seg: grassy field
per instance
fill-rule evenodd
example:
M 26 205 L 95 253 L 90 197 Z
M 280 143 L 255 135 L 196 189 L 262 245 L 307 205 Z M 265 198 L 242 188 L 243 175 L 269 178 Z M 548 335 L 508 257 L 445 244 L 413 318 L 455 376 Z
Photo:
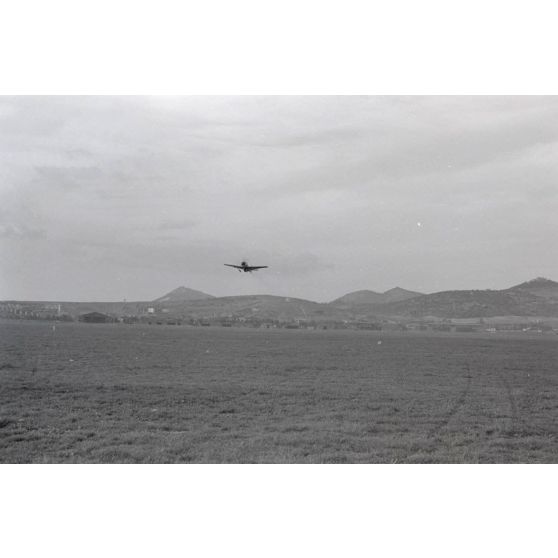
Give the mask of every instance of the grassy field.
M 0 462 L 162 462 L 383 463 L 558 462 L 558 336 L 500 338 L 490 335 L 398 333 L 356 331 L 264 330 L 59 323 L 3 321 L 0 325 Z

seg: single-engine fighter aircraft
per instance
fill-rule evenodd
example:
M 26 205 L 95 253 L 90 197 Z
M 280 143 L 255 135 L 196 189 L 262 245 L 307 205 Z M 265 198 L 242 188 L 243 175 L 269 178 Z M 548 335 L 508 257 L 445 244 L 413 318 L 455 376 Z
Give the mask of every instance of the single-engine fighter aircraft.
M 243 261 L 240 265 L 226 264 L 223 265 L 227 266 L 232 267 L 237 269 L 240 272 L 250 272 L 269 267 L 267 266 L 249 266 L 247 262 Z

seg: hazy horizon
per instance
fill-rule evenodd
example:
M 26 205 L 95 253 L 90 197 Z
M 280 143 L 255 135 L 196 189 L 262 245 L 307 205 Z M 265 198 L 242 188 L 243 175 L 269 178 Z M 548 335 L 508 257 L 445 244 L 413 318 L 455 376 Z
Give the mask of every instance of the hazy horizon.
M 20 97 L 0 97 L 0 256 L 0 300 L 90 301 L 153 300 L 181 285 L 217 296 L 268 294 L 327 302 L 355 290 L 385 291 L 395 287 L 426 293 L 464 289 L 504 289 L 537 277 L 558 278 L 558 187 L 558 97 L 376 97 L 225 97 L 63 97 Z M 271 267 L 252 274 L 238 273 L 222 264 L 243 261 Z

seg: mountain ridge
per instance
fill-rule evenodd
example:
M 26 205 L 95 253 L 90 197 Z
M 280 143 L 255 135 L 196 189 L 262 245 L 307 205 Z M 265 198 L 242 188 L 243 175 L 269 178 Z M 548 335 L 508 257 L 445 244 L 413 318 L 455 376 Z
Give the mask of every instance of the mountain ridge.
M 500 315 L 517 315 L 532 316 L 537 315 L 558 316 L 558 283 L 551 280 L 540 277 L 514 286 L 507 289 L 497 290 L 486 289 L 482 290 L 462 290 L 442 291 L 404 301 L 379 305 L 373 309 L 381 315 L 408 317 L 416 317 L 433 316 L 444 318 L 490 317 Z
M 183 286 L 181 286 L 174 289 L 168 293 L 152 301 L 154 303 L 173 302 L 182 301 L 199 300 L 211 298 L 214 298 L 214 296 L 206 293 Z
M 218 297 L 182 286 L 152 301 L 134 302 L 40 302 L 0 301 L 0 316 L 13 317 L 24 315 L 53 315 L 64 313 L 75 317 L 87 312 L 97 311 L 117 316 L 141 316 L 164 313 L 170 316 L 186 317 L 221 316 L 259 317 L 264 319 L 297 320 L 331 320 L 335 321 L 356 320 L 368 321 L 399 320 L 405 321 L 433 317 L 438 319 L 459 318 L 475 318 L 499 316 L 539 316 L 558 317 L 558 282 L 539 277 L 506 289 L 498 290 L 454 290 L 423 294 L 395 287 L 383 293 L 368 290 L 354 291 L 325 304 L 300 298 L 271 295 L 246 295 Z
M 418 296 L 422 296 L 423 293 L 407 290 L 397 286 L 382 293 L 369 290 L 361 290 L 348 293 L 330 302 L 329 304 L 341 305 L 370 304 L 386 303 L 409 299 Z

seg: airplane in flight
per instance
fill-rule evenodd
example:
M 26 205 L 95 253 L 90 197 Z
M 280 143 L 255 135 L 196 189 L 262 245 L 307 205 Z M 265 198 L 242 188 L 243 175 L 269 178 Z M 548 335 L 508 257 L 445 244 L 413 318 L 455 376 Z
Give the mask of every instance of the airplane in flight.
M 226 264 L 223 265 L 227 266 L 232 267 L 237 269 L 240 272 L 250 272 L 269 267 L 267 266 L 249 266 L 247 262 L 246 261 L 242 261 L 240 265 Z

